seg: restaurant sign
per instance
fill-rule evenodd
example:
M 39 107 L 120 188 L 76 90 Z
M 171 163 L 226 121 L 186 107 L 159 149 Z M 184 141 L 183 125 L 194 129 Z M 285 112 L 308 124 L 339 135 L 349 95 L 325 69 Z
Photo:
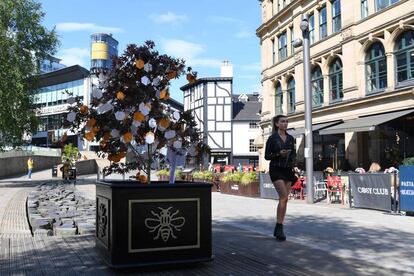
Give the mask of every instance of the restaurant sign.
M 399 176 L 400 182 L 399 188 L 400 190 L 400 202 L 401 206 L 400 209 L 404 211 L 414 211 L 414 166 L 400 166 Z
M 353 200 L 353 207 L 360 208 L 377 209 L 375 210 L 391 211 L 391 174 L 369 173 L 364 174 L 349 174 L 349 182 L 351 187 L 351 191 Z

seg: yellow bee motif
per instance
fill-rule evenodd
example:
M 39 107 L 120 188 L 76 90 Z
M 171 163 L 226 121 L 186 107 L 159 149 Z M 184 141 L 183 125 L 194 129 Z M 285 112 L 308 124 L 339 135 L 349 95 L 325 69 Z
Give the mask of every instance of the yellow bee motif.
M 157 208 L 161 210 L 158 214 L 151 210 L 151 214 L 157 218 L 146 218 L 144 222 L 146 227 L 150 229 L 149 233 L 153 233 L 157 231 L 157 235 L 153 239 L 156 240 L 160 238 L 165 242 L 169 241 L 170 236 L 175 239 L 178 238 L 174 235 L 174 231 L 181 231 L 181 227 L 185 224 L 185 217 L 174 217 L 180 212 L 177 208 L 177 212 L 171 213 L 170 210 L 174 207 L 170 207 L 166 209 L 159 207 Z

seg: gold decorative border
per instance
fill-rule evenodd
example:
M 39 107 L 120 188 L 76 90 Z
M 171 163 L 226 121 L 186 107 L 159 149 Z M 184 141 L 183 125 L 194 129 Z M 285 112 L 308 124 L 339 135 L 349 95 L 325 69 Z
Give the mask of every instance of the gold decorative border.
M 200 248 L 200 198 L 177 198 L 173 199 L 156 199 L 134 200 L 129 200 L 128 203 L 129 208 L 128 213 L 128 253 L 150 252 L 155 251 L 162 251 L 182 249 Z M 197 202 L 197 244 L 193 245 L 180 246 L 166 247 L 149 248 L 141 249 L 133 249 L 131 245 L 132 234 L 132 221 L 131 212 L 133 203 L 152 202 L 186 202 L 186 201 L 190 202 L 193 201 Z

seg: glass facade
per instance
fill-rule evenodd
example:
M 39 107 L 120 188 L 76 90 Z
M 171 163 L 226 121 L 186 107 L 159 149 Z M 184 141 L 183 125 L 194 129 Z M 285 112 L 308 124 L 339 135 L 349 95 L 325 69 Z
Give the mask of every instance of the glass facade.
M 34 103 L 37 108 L 53 106 L 65 104 L 67 99 L 70 96 L 64 92 L 67 91 L 71 93 L 75 96 L 83 97 L 84 89 L 84 79 L 79 79 L 81 80 L 76 80 L 64 83 L 54 85 L 40 88 L 34 94 Z
M 366 54 L 365 60 L 366 66 L 366 76 L 367 92 L 370 93 L 378 91 L 387 88 L 387 69 L 386 58 L 384 48 L 380 42 L 376 42 L 369 48 Z
M 110 70 L 112 65 L 112 56 L 118 56 L 118 41 L 114 39 L 111 35 L 100 33 L 102 34 L 92 34 L 91 37 L 92 47 L 91 45 L 92 50 L 91 69 L 106 69 Z

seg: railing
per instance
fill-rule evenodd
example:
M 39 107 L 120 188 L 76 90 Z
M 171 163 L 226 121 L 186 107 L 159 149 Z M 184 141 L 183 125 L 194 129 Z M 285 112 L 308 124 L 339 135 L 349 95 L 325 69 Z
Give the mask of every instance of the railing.
M 0 152 L 0 158 L 17 157 L 34 155 L 45 156 L 55 156 L 53 157 L 61 156 L 61 149 L 48 148 L 32 146 L 25 146 L 18 149 L 15 149 L 3 152 Z

